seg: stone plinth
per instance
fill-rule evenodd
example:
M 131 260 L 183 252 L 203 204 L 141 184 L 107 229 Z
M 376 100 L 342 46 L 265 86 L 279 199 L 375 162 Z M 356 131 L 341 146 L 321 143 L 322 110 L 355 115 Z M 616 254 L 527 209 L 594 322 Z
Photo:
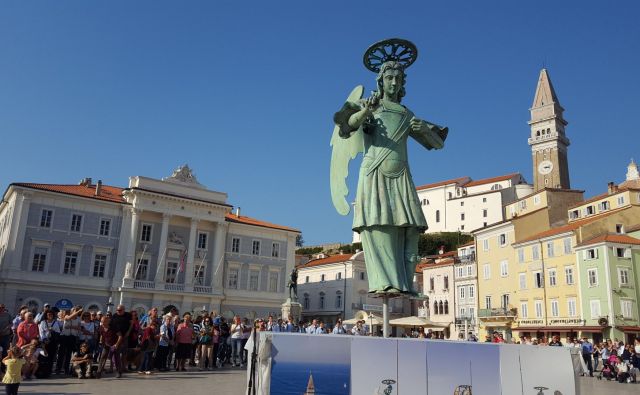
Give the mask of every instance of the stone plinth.
M 286 322 L 289 315 L 293 315 L 293 322 L 298 323 L 301 319 L 302 308 L 301 304 L 296 301 L 292 301 L 289 297 L 286 302 L 281 305 L 282 318 Z

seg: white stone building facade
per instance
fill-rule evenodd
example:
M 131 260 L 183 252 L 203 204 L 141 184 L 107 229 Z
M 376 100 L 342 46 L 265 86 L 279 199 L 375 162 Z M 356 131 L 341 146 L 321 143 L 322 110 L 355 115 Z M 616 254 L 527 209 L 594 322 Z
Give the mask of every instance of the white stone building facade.
M 163 180 L 137 176 L 131 177 L 127 188 L 109 186 L 86 179 L 78 185 L 46 184 L 11 184 L 5 193 L 0 209 L 0 298 L 9 308 L 23 304 L 40 309 L 44 303 L 55 304 L 64 299 L 88 309 L 105 310 L 112 303 L 122 303 L 129 307 L 145 311 L 154 306 L 162 308 L 175 305 L 180 311 L 198 311 L 204 309 L 230 315 L 237 314 L 251 318 L 277 312 L 287 296 L 286 281 L 295 261 L 295 240 L 300 231 L 233 213 L 225 193 L 210 190 L 198 183 L 188 167 L 184 166 Z
M 358 311 L 362 311 L 378 313 L 381 309 L 383 299 L 372 297 L 368 292 L 368 279 L 366 271 L 364 253 L 359 252 L 353 255 L 347 254 L 325 256 L 310 261 L 298 267 L 298 293 L 299 301 L 302 305 L 302 314 L 303 320 L 320 319 L 332 327 L 338 317 L 349 319 L 354 317 Z M 395 298 L 390 301 L 390 311 L 394 316 L 409 315 L 411 303 L 407 298 Z
M 455 260 L 453 256 L 442 257 L 437 258 L 434 263 L 428 263 L 423 266 L 423 280 L 424 288 L 423 295 L 429 298 L 429 317 L 430 321 L 442 325 L 445 329 L 445 338 L 455 339 L 457 335 L 455 323 L 455 297 L 454 274 L 454 262 Z
M 478 300 L 477 293 L 478 289 L 477 270 L 477 263 L 475 257 L 475 245 L 473 241 L 469 244 L 458 248 L 458 256 L 455 260 L 454 265 L 455 301 L 455 324 L 457 333 L 465 333 L 470 331 L 477 335 L 479 329 L 477 316 Z

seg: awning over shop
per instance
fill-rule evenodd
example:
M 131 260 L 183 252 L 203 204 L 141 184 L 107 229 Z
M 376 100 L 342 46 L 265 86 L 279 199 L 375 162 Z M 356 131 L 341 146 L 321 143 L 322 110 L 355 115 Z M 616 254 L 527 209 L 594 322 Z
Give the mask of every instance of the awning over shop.
M 640 332 L 640 326 L 618 326 L 616 327 L 624 332 L 631 332 L 633 333 Z
M 565 326 L 545 326 L 541 327 L 522 327 L 514 328 L 513 331 L 524 332 L 585 332 L 602 332 L 604 328 L 600 326 L 581 326 L 577 327 Z
M 365 324 L 374 325 L 382 325 L 383 322 L 382 317 L 374 314 L 371 317 L 366 311 L 359 311 L 355 313 L 354 318 L 348 320 L 344 320 L 343 323 L 347 325 L 355 325 L 359 321 L 364 320 Z
M 396 319 L 390 320 L 389 324 L 393 326 L 404 327 L 422 327 L 426 329 L 447 328 L 449 324 L 436 323 L 429 320 L 423 317 L 413 316 L 408 317 L 404 317 Z

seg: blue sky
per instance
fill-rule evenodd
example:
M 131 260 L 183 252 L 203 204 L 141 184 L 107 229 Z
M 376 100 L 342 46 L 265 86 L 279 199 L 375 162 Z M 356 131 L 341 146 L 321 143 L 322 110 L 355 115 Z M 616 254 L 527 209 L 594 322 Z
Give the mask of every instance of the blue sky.
M 362 66 L 362 53 L 372 43 L 392 36 L 411 40 L 419 47 L 419 58 L 408 71 L 406 105 L 420 117 L 451 127 L 445 149 L 435 153 L 410 142 L 410 165 L 417 185 L 465 175 L 478 179 L 518 171 L 532 181 L 527 121 L 540 68 L 546 65 L 569 123 L 571 186 L 586 190 L 586 197 L 602 192 L 608 181 L 622 182 L 630 158 L 638 156 L 636 107 L 640 101 L 639 3 L 635 2 L 548 1 L 528 2 L 426 2 L 354 1 L 350 2 L 110 1 L 4 1 L 0 5 L 0 187 L 16 182 L 74 183 L 86 176 L 124 187 L 132 175 L 161 178 L 186 161 L 194 169 L 200 181 L 211 189 L 228 192 L 230 205 L 241 206 L 245 215 L 299 228 L 308 244 L 351 240 L 351 218 L 338 216 L 331 203 L 328 184 L 332 117 L 354 85 L 364 84 L 368 93 L 374 86 L 374 75 Z

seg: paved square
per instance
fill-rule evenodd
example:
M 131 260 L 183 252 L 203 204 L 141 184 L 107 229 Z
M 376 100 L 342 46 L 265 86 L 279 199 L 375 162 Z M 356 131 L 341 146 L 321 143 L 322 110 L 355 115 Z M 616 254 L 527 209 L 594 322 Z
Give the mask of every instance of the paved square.
M 91 379 L 87 380 L 54 376 L 48 379 L 25 381 L 20 386 L 20 394 L 58 395 L 84 395 L 95 394 L 104 395 L 137 394 L 152 393 L 156 395 L 173 395 L 182 393 L 197 394 L 218 394 L 241 395 L 245 393 L 246 370 L 225 368 L 214 371 L 198 371 L 157 373 L 149 376 L 132 373 L 126 374 L 120 379 L 115 378 L 110 375 L 100 380 Z M 640 393 L 640 384 L 620 384 L 616 382 L 599 381 L 593 378 L 580 378 L 580 395 L 598 395 L 606 393 L 620 395 L 636 395 Z M 545 395 L 554 395 L 550 393 Z

